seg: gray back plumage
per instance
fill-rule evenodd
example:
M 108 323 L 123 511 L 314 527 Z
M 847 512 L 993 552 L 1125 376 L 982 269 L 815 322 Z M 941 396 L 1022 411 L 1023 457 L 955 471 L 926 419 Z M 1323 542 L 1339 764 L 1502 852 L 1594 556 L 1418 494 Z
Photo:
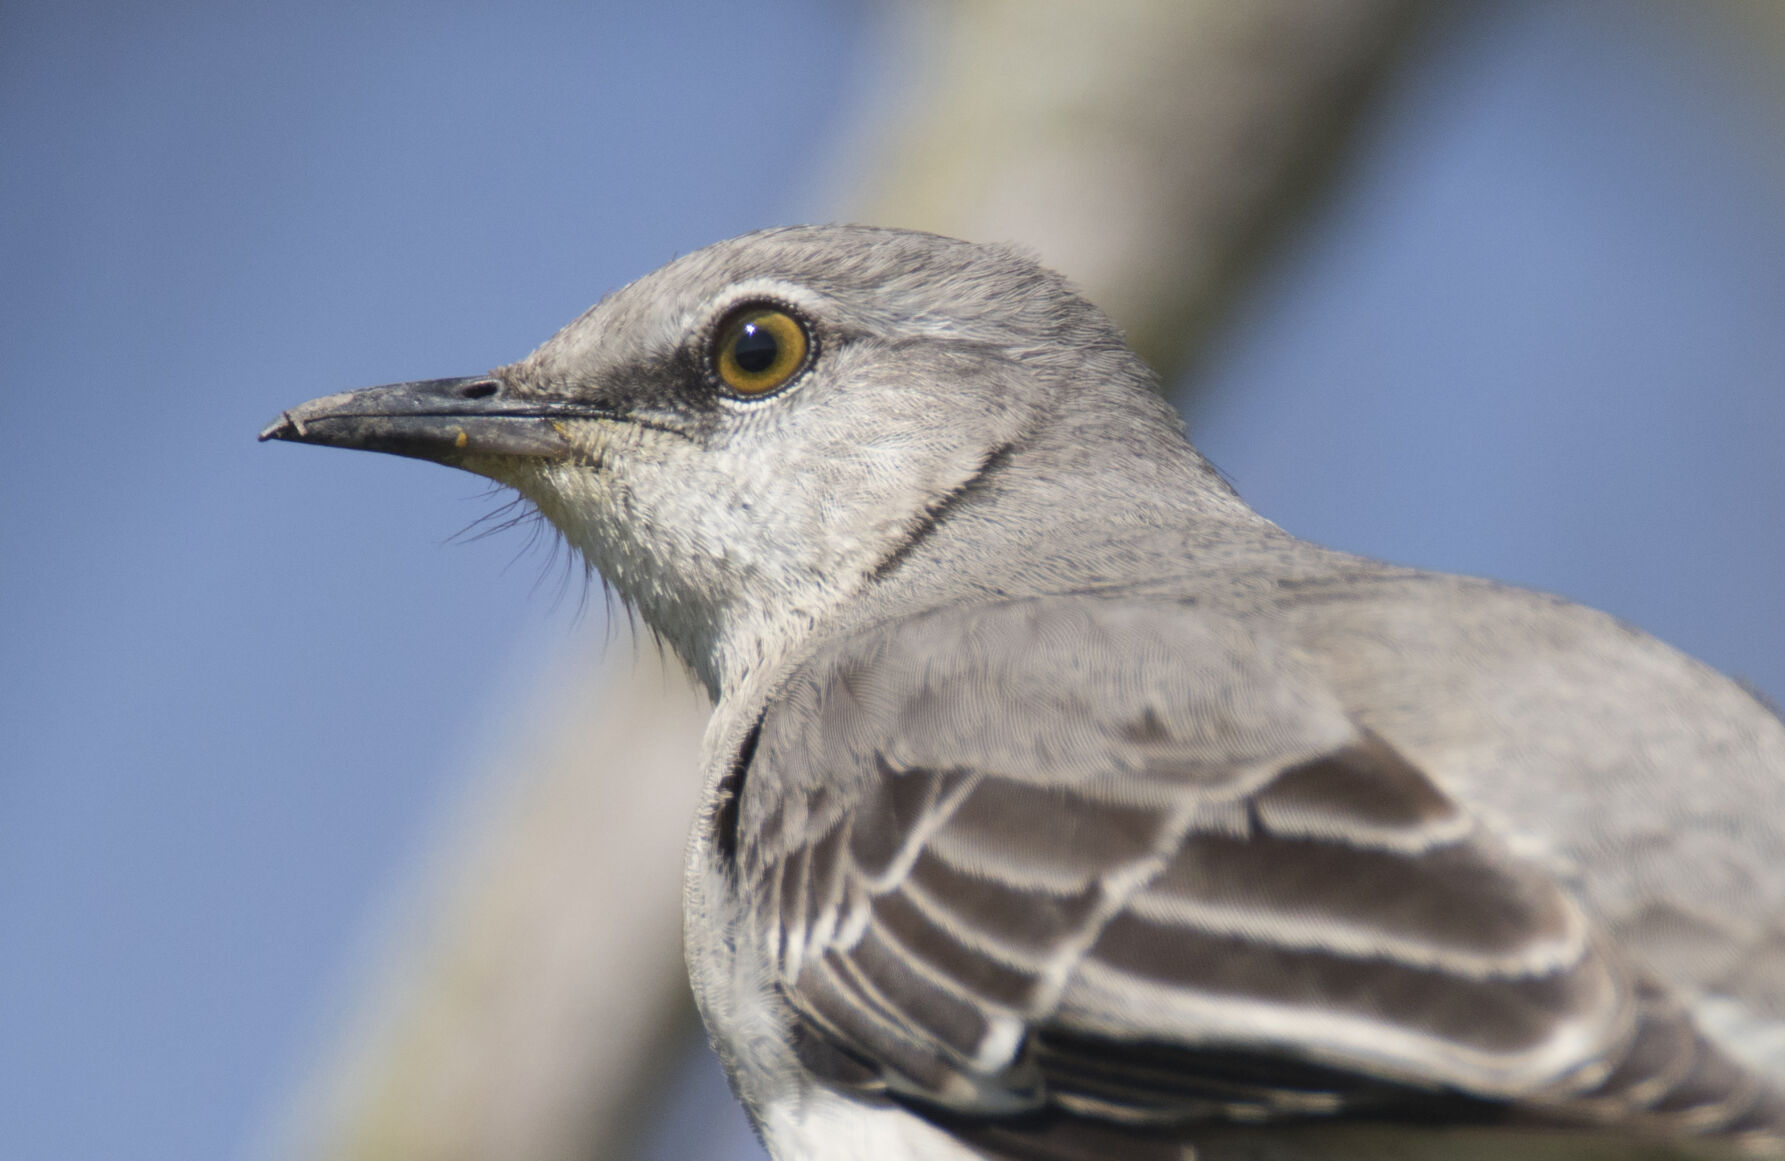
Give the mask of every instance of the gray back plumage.
M 738 813 L 736 857 L 755 924 L 765 931 L 790 1003 L 808 1032 L 875 1066 L 866 1082 L 945 1108 L 1006 1114 L 1052 1107 L 1124 1124 L 1158 1127 L 1202 1119 L 1404 1114 L 1463 1096 L 1503 1102 L 1526 1119 L 1754 1134 L 1776 1130 L 1782 1110 L 1773 1091 L 1699 1036 L 1685 1013 L 1546 874 L 1517 858 L 1384 739 L 1360 724 L 1298 653 L 1228 617 L 1185 604 L 1082 597 L 1019 600 L 926 613 L 846 640 L 805 664 L 764 715 Z

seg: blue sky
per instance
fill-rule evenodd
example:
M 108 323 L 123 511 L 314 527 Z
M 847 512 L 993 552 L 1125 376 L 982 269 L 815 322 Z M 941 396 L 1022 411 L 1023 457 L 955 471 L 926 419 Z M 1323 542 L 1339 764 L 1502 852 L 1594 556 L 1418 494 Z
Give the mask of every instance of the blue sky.
M 519 356 L 609 288 L 710 240 L 815 213 L 817 177 L 875 63 L 872 20 L 854 6 L 795 0 L 665 5 L 104 5 L 25 1 L 0 13 L 0 356 L 0 486 L 0 1156 L 76 1158 L 241 1156 L 318 1047 L 368 931 L 541 664 L 568 635 L 593 648 L 601 610 L 555 594 L 559 571 L 520 534 L 444 543 L 496 503 L 477 481 L 414 462 L 253 443 L 279 408 L 346 386 L 479 371 Z M 1776 98 L 1710 30 L 1658 5 L 1479 4 L 1396 81 L 1335 196 L 1276 256 L 1203 366 L 1209 393 L 1191 417 L 1197 440 L 1268 516 L 1313 539 L 1410 563 L 1495 575 L 1584 598 L 1785 697 L 1785 390 L 1785 225 Z

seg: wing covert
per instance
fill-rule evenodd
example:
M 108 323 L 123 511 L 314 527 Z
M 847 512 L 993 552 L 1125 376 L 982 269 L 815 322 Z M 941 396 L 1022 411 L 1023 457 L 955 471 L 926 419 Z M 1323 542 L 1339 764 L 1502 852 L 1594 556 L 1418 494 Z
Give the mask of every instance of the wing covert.
M 1656 1079 L 1707 1050 L 1678 1012 L 1648 996 L 1556 883 L 1507 854 L 1403 754 L 1356 723 L 1292 652 L 1186 607 L 1057 600 L 1020 602 L 919 616 L 838 645 L 804 665 L 765 717 L 739 815 L 739 865 L 789 1003 L 816 1036 L 903 1096 L 960 1113 L 999 1114 L 1051 1108 L 1114 1122 L 1158 1126 L 1206 1116 L 1247 1119 L 1356 1111 L 1416 1096 L 1519 1103 L 1593 1117 L 1656 1115 L 1681 1086 Z

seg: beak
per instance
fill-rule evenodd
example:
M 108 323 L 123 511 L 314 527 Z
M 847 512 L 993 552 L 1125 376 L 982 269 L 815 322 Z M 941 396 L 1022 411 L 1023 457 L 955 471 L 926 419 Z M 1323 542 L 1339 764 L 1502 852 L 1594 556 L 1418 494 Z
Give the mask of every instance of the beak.
M 512 398 L 506 384 L 496 377 L 485 376 L 400 383 L 320 397 L 286 411 L 258 435 L 262 442 L 271 439 L 383 452 L 458 466 L 467 456 L 488 455 L 562 459 L 572 450 L 552 419 L 571 417 L 564 404 Z

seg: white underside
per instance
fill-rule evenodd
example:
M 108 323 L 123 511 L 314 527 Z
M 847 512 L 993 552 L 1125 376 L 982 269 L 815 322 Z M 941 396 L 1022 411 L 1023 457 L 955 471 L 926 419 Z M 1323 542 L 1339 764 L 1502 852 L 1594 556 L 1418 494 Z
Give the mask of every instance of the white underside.
M 983 1155 L 970 1149 L 949 1134 L 914 1115 L 896 1107 L 870 1105 L 812 1085 L 802 1098 L 772 1102 L 764 1111 L 761 1124 L 770 1153 L 776 1161 L 983 1161 Z

